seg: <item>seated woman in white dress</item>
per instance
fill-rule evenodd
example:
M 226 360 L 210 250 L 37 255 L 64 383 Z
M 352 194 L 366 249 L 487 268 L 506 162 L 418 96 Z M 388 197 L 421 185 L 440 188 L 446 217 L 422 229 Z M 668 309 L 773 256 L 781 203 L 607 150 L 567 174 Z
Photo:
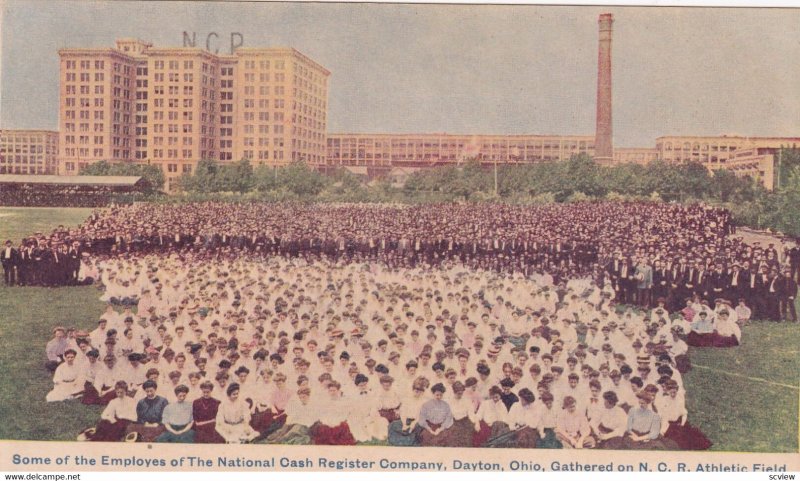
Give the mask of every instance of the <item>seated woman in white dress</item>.
M 248 406 L 243 400 L 239 399 L 240 389 L 238 383 L 231 383 L 226 390 L 227 398 L 220 404 L 216 420 L 216 430 L 223 437 L 227 443 L 239 443 L 248 442 L 254 439 L 258 436 L 258 432 L 252 429 L 250 425 L 250 411 Z
M 311 402 L 311 390 L 307 387 L 301 387 L 297 392 L 297 396 L 292 398 L 286 406 L 286 423 L 279 429 L 275 432 L 269 435 L 266 440 L 267 443 L 288 444 L 299 444 L 304 445 L 311 444 L 311 438 L 309 434 L 309 430 L 318 420 L 319 416 L 319 412 Z
M 72 399 L 78 396 L 83 390 L 84 381 L 81 375 L 80 370 L 75 361 L 76 355 L 76 351 L 72 349 L 67 349 L 64 353 L 64 362 L 56 368 L 53 379 L 54 387 L 46 396 L 46 401 L 51 402 L 62 401 Z
M 309 432 L 313 445 L 355 445 L 356 441 L 352 434 L 348 423 L 352 410 L 357 408 L 349 403 L 347 399 L 343 398 L 341 392 L 341 385 L 333 380 L 328 386 L 328 397 L 324 402 L 317 406 L 319 410 L 319 421 L 312 426 Z

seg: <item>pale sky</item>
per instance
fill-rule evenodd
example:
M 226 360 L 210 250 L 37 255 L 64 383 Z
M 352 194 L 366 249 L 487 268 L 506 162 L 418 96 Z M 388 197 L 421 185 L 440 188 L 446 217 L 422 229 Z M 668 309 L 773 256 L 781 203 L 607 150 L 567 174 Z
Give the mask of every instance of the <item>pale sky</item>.
M 58 49 L 66 47 L 111 47 L 117 37 L 138 37 L 159 46 L 182 46 L 183 31 L 196 32 L 200 45 L 211 31 L 219 33 L 221 53 L 227 53 L 230 32 L 241 32 L 246 47 L 292 46 L 330 70 L 328 132 L 420 132 L 594 135 L 598 13 L 615 14 L 613 54 L 614 143 L 618 147 L 653 147 L 657 136 L 738 134 L 756 136 L 799 136 L 800 127 L 800 9 L 589 7 L 255 3 L 83 2 L 2 0 L 0 67 L 0 128 L 58 128 Z

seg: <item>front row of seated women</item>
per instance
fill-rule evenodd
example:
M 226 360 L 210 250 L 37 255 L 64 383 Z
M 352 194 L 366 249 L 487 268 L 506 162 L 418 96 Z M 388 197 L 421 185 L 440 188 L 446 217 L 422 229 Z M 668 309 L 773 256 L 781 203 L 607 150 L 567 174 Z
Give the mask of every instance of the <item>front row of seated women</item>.
M 342 395 L 341 385 L 335 381 L 322 383 L 323 392 L 313 399 L 308 385 L 302 385 L 282 409 L 253 405 L 252 400 L 243 398 L 239 383 L 228 384 L 222 401 L 213 396 L 214 384 L 207 381 L 199 385 L 199 393 L 192 402 L 187 399 L 191 389 L 184 385 L 175 386 L 171 402 L 159 395 L 157 382 L 151 379 L 143 383 L 136 397 L 132 397 L 126 382 L 118 381 L 115 387 L 116 397 L 106 406 L 96 427 L 84 431 L 78 439 L 94 441 L 127 441 L 197 443 L 243 443 L 255 441 L 289 444 L 352 445 L 360 441 L 379 440 L 395 446 L 503 447 L 532 448 L 668 449 L 683 450 L 707 449 L 711 444 L 701 431 L 686 422 L 687 414 L 677 381 L 665 381 L 660 390 L 654 385 L 647 385 L 635 394 L 636 406 L 622 403 L 615 392 L 609 390 L 582 406 L 574 396 L 564 395 L 557 407 L 554 395 L 545 389 L 539 389 L 539 398 L 528 388 L 519 389 L 518 395 L 497 386 L 490 388 L 488 399 L 478 404 L 465 393 L 465 385 L 457 381 L 447 388 L 443 383 L 433 384 L 427 397 L 429 381 L 421 376 L 412 383 L 413 396 L 399 406 L 377 409 L 361 401 L 369 398 L 366 376 L 357 376 L 357 389 L 347 396 Z M 381 376 L 383 389 L 392 384 L 391 376 Z

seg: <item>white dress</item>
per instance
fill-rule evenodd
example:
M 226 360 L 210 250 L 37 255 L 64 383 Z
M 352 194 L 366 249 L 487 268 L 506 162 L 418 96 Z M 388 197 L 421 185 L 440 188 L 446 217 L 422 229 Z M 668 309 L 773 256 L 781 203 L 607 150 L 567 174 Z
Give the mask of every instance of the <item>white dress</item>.
M 239 398 L 235 401 L 231 401 L 227 398 L 220 404 L 216 420 L 216 431 L 223 437 L 227 443 L 239 443 L 251 441 L 259 435 L 250 425 L 251 416 L 247 404 Z
M 74 363 L 70 365 L 64 361 L 56 370 L 53 378 L 54 388 L 46 396 L 46 401 L 51 402 L 62 401 L 72 399 L 83 390 L 83 379 L 80 373 L 79 367 Z

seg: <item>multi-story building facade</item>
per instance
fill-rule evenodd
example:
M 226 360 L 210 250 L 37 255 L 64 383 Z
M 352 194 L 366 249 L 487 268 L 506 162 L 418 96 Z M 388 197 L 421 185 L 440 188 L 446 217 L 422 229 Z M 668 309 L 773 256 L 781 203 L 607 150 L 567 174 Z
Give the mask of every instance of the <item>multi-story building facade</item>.
M 226 85 L 233 81 L 234 89 L 233 118 L 234 124 L 239 130 L 232 140 L 232 154 L 235 159 L 248 159 L 255 164 L 268 164 L 283 165 L 293 161 L 303 161 L 313 165 L 325 164 L 327 120 L 327 78 L 330 73 L 307 57 L 293 49 L 279 48 L 241 48 L 236 51 L 237 63 L 225 73 L 233 74 Z
M 237 49 L 233 55 L 222 56 L 194 47 L 154 48 L 152 44 L 135 39 L 120 39 L 114 49 L 63 49 L 59 51 L 61 62 L 61 96 L 59 122 L 61 149 L 59 155 L 59 174 L 73 175 L 89 164 L 100 160 L 154 164 L 162 167 L 168 182 L 167 189 L 172 191 L 181 175 L 191 173 L 199 160 L 209 159 L 227 162 L 248 159 L 254 164 L 282 165 L 298 159 L 317 166 L 324 163 L 327 122 L 327 82 L 331 72 L 292 48 Z
M 105 49 L 68 49 L 58 51 L 61 58 L 59 129 L 59 173 L 69 175 L 75 174 L 86 165 L 102 160 L 127 162 L 133 160 L 133 115 L 136 63 L 132 56 L 118 49 L 109 48 Z
M 724 168 L 733 172 L 736 176 L 741 177 L 747 176 L 758 181 L 768 190 L 773 190 L 775 186 L 776 158 L 778 154 L 779 148 L 747 148 L 737 149 L 730 158 L 727 159 Z
M 646 164 L 658 159 L 658 153 L 656 149 L 652 148 L 615 148 L 613 154 L 613 164 L 627 163 Z
M 567 160 L 573 155 L 582 154 L 594 155 L 594 136 L 503 135 L 462 135 L 441 133 L 443 134 L 328 134 L 326 167 L 347 166 L 366 166 L 378 170 L 396 167 L 423 167 L 459 163 L 469 159 L 476 159 L 483 163 L 525 163 Z
M 699 162 L 704 164 L 711 170 L 725 168 L 728 161 L 734 158 L 736 152 L 742 149 L 757 149 L 761 148 L 776 149 L 800 144 L 800 137 L 756 137 L 734 136 L 664 136 L 656 139 L 657 159 L 672 163 L 691 162 Z
M 59 135 L 57 131 L 41 130 L 6 130 L 0 130 L 0 174 L 25 174 L 54 175 L 57 171 L 57 160 Z

